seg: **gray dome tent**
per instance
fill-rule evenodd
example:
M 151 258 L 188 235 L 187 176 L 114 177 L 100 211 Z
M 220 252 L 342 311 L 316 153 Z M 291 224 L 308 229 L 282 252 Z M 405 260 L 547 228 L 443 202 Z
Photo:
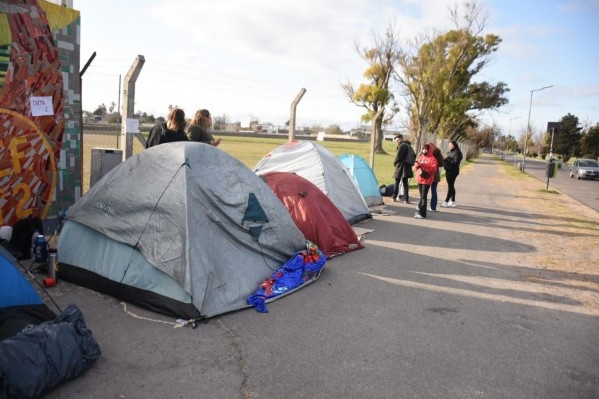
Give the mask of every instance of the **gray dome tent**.
M 152 147 L 128 159 L 110 172 L 68 210 L 68 219 L 58 241 L 59 277 L 163 313 L 189 318 L 208 317 L 246 307 L 246 300 L 272 272 L 305 246 L 305 238 L 294 223 L 287 210 L 265 182 L 239 161 L 218 148 L 196 142 L 177 142 Z
M 256 174 L 261 175 L 271 172 L 282 172 L 295 173 L 316 185 L 322 192 L 326 194 L 351 225 L 372 217 L 371 213 L 359 188 L 347 167 L 330 151 L 324 147 L 309 141 L 291 141 L 276 148 L 262 158 L 253 169 Z

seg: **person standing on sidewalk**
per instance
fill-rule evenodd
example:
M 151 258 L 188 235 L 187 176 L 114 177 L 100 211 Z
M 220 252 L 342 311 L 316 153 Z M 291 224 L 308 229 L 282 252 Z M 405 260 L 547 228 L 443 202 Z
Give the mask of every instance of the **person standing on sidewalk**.
M 441 150 L 437 147 L 430 143 L 434 147 L 433 154 L 438 163 L 437 168 L 434 175 L 434 180 L 431 186 L 431 193 L 430 210 L 434 212 L 436 211 L 438 201 L 437 188 L 438 184 L 441 180 L 441 165 L 443 165 L 444 159 Z
M 195 114 L 192 120 L 188 129 L 187 134 L 189 141 L 201 142 L 207 144 L 215 146 L 219 145 L 221 141 L 220 139 L 215 139 L 208 131 L 212 125 L 212 120 L 211 115 L 209 111 L 205 109 L 199 109 Z
M 146 143 L 146 148 L 148 148 L 161 144 L 180 141 L 188 141 L 187 135 L 186 135 L 184 130 L 186 125 L 184 109 L 176 108 L 172 108 L 169 113 L 166 122 L 156 124 L 151 130 Z
M 410 142 L 404 139 L 403 135 L 399 134 L 393 139 L 398 143 L 396 156 L 393 163 L 395 167 L 394 176 L 395 181 L 393 195 L 393 201 L 395 202 L 399 201 L 400 193 L 400 185 L 403 187 L 403 198 L 402 202 L 409 204 L 409 179 L 414 176 L 412 168 L 414 164 L 416 156 Z
M 434 180 L 435 171 L 437 170 L 438 164 L 436 159 L 433 154 L 435 147 L 434 145 L 429 143 L 424 145 L 420 155 L 414 165 L 414 170 L 420 193 L 420 201 L 418 207 L 418 212 L 413 216 L 418 219 L 424 219 L 427 215 L 427 198 L 430 187 Z
M 455 182 L 459 174 L 460 168 L 460 164 L 463 158 L 462 153 L 456 141 L 453 140 L 449 142 L 449 150 L 445 156 L 443 165 L 446 172 L 446 179 L 448 186 L 448 192 L 445 201 L 440 205 L 443 207 L 456 207 L 456 197 Z

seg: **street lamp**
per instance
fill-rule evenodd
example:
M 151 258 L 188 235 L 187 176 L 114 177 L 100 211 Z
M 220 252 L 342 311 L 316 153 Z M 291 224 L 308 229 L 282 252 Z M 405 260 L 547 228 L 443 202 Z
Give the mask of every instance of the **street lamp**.
M 522 172 L 526 171 L 525 170 L 525 163 L 526 155 L 528 148 L 528 137 L 530 133 L 530 119 L 532 103 L 533 93 L 536 91 L 540 91 L 549 88 L 553 87 L 553 85 L 549 85 L 551 86 L 547 86 L 537 89 L 535 89 L 531 90 L 529 108 L 527 127 L 527 129 L 525 137 L 525 146 L 523 155 Z

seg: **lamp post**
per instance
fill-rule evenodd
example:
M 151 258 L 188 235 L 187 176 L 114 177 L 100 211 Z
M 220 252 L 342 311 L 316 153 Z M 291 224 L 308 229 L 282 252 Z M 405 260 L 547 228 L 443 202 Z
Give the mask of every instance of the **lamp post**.
M 526 133 L 525 138 L 522 167 L 522 172 L 526 171 L 525 170 L 525 165 L 526 155 L 528 148 L 528 137 L 530 133 L 530 120 L 532 104 L 533 93 L 536 91 L 540 91 L 549 88 L 553 87 L 553 85 L 549 85 L 551 86 L 547 86 L 537 89 L 535 89 L 531 90 L 530 95 L 529 111 L 528 116 L 527 129 Z

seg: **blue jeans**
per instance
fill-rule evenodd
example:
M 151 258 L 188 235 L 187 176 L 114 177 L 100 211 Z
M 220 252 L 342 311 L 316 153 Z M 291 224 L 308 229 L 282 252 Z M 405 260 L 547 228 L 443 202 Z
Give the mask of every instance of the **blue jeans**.
M 431 196 L 430 207 L 432 210 L 436 210 L 438 198 L 437 195 L 437 188 L 438 182 L 433 182 L 431 186 Z

